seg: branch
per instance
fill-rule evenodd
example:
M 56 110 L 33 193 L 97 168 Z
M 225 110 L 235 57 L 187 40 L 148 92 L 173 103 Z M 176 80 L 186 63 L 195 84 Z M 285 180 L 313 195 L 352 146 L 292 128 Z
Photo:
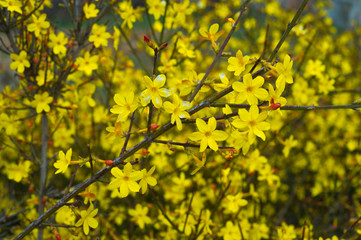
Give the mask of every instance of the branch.
M 216 63 L 220 58 L 222 54 L 223 51 L 228 43 L 238 24 L 243 14 L 246 9 L 246 7 L 250 1 L 251 0 L 248 0 L 242 5 L 240 14 L 236 21 L 233 25 L 231 30 L 227 36 L 213 61 L 211 65 L 210 65 L 201 81 L 197 84 L 196 88 L 189 98 L 188 101 L 188 102 L 192 102 L 192 101 L 200 90 L 202 86 L 203 86 L 206 79 L 214 67 Z
M 303 111 L 316 110 L 320 110 L 339 109 L 349 109 L 358 110 L 361 106 L 361 102 L 360 104 L 356 104 L 338 105 L 325 105 L 321 106 L 309 105 L 303 105 L 305 106 L 299 105 L 289 105 L 281 106 L 280 109 L 283 110 L 299 110 Z M 215 102 L 217 103 L 211 103 L 210 106 L 215 107 L 225 107 L 226 104 L 230 106 L 232 108 L 237 108 L 241 109 L 243 108 L 247 109 L 251 106 L 247 104 L 235 104 L 221 103 Z M 264 105 L 258 105 L 260 107 Z
M 47 156 L 48 140 L 48 118 L 45 112 L 43 112 L 42 119 L 41 118 L 42 130 L 42 142 L 41 153 L 40 174 L 40 181 L 39 198 L 39 202 L 38 211 L 40 217 L 44 212 L 45 202 L 43 201 L 46 185 L 48 166 Z M 43 239 L 43 228 L 39 228 L 38 231 L 38 239 Z
M 298 9 L 294 17 L 291 22 L 292 23 L 289 23 L 286 30 L 283 34 L 280 40 L 275 48 L 268 59 L 267 62 L 271 62 L 276 55 L 283 44 L 289 33 L 295 25 L 308 2 L 308 0 L 304 0 L 301 5 Z
M 193 144 L 186 142 L 187 143 L 174 142 L 170 140 L 171 141 L 157 140 L 152 141 L 155 143 L 165 144 L 169 145 L 168 144 L 172 145 L 183 146 L 184 148 L 189 147 L 193 147 L 198 148 L 201 146 L 197 144 Z M 233 147 L 219 146 L 217 147 L 220 149 L 234 149 Z M 209 148 L 209 147 L 210 146 L 206 147 Z

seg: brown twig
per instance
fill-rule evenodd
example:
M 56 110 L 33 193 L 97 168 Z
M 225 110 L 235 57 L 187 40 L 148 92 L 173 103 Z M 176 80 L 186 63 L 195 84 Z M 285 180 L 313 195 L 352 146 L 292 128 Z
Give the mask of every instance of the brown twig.
M 223 50 L 224 50 L 227 45 L 237 26 L 243 14 L 246 9 L 246 6 L 249 4 L 250 0 L 247 0 L 242 6 L 240 11 L 241 11 L 239 16 L 233 25 L 232 28 L 227 36 L 219 50 L 214 59 L 211 65 L 210 65 L 202 79 L 197 85 L 195 89 L 191 95 L 188 100 L 188 102 L 192 102 L 193 100 L 200 90 L 202 86 L 203 86 L 206 79 L 213 69 L 216 63 L 220 58 L 222 55 Z

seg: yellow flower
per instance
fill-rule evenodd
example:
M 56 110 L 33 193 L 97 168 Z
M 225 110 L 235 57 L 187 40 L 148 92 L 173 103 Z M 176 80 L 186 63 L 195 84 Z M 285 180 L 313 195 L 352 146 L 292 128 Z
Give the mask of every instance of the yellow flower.
M 4 1 L 0 1 L 0 6 L 5 7 L 7 7 L 7 10 L 11 12 L 15 12 L 14 11 L 20 14 L 22 14 L 22 9 L 21 11 L 22 3 L 22 2 L 18 0 L 8 0 Z
M 43 112 L 48 112 L 50 111 L 50 107 L 49 104 L 53 101 L 53 97 L 50 97 L 48 93 L 49 92 L 44 92 L 44 93 L 40 95 L 41 94 L 37 94 L 33 97 L 35 98 L 32 102 L 32 104 L 35 108 L 36 106 L 36 112 L 39 113 Z
M 225 226 L 224 227 L 220 229 L 219 235 L 223 237 L 223 239 L 228 240 L 238 239 L 242 239 L 242 236 L 239 228 L 236 223 L 235 225 L 231 222 L 233 221 L 227 221 Z
M 307 64 L 306 65 L 304 73 L 305 77 L 310 77 L 314 76 L 318 77 L 323 74 L 323 73 L 325 70 L 325 65 L 319 60 L 308 60 Z
M 139 184 L 136 181 L 142 178 L 143 176 L 142 172 L 138 171 L 133 171 L 132 165 L 128 162 L 124 167 L 124 171 L 123 171 L 116 167 L 112 168 L 111 171 L 112 175 L 116 178 L 110 182 L 109 187 L 112 189 L 118 189 L 119 195 L 122 198 L 127 197 L 129 193 L 129 191 L 134 192 L 139 192 L 140 188 Z
M 293 62 L 288 54 L 287 54 L 284 59 L 283 64 L 281 63 L 277 63 L 276 66 L 278 77 L 276 81 L 276 87 L 279 88 L 284 88 L 285 83 L 291 84 L 292 82 L 293 84 L 292 70 Z
M 174 98 L 173 103 L 167 102 L 165 102 L 163 108 L 164 106 L 165 111 L 172 114 L 171 117 L 171 122 L 173 125 L 175 121 L 176 122 L 177 128 L 178 130 L 182 130 L 182 123 L 181 118 L 190 118 L 190 116 L 188 112 L 185 110 L 188 110 L 190 107 L 190 103 L 186 101 L 181 102 L 180 98 L 176 95 L 174 95 Z
M 114 105 L 110 110 L 110 112 L 117 114 L 119 114 L 117 121 L 123 121 L 127 119 L 129 115 L 133 113 L 137 108 L 138 107 L 138 103 L 136 98 L 134 98 L 134 94 L 133 91 L 129 91 L 125 96 L 121 94 L 115 94 L 114 99 L 114 100 L 117 105 Z
M 190 135 L 189 138 L 193 141 L 201 141 L 200 148 L 200 152 L 202 152 L 209 146 L 212 150 L 217 151 L 218 149 L 218 145 L 216 141 L 223 141 L 227 139 L 228 135 L 226 132 L 219 130 L 215 130 L 217 126 L 217 122 L 215 118 L 211 117 L 208 121 L 208 125 L 203 119 L 197 118 L 196 123 L 199 132 L 195 132 Z
M 153 177 L 151 176 L 153 173 L 155 169 L 155 166 L 154 166 L 148 171 L 148 173 L 146 169 L 142 169 L 142 176 L 143 174 L 141 181 L 140 180 L 139 184 L 141 188 L 141 193 L 144 194 L 147 190 L 148 189 L 148 185 L 153 186 L 155 186 L 157 184 L 157 180 Z
M 151 218 L 147 216 L 148 210 L 149 210 L 148 207 L 144 207 L 144 208 L 139 204 L 137 204 L 135 208 L 136 209 L 129 209 L 129 214 L 131 217 L 131 221 L 132 221 L 138 224 L 141 229 L 144 229 L 145 224 L 149 224 L 152 222 Z
M 121 18 L 124 20 L 121 26 L 123 28 L 126 24 L 130 30 L 131 29 L 133 28 L 133 22 L 137 21 L 136 20 L 136 16 L 135 11 L 130 1 L 125 1 L 118 4 L 119 9 L 118 12 Z
M 29 24 L 27 27 L 29 32 L 34 32 L 35 36 L 38 37 L 42 31 L 49 28 L 50 27 L 50 23 L 47 21 L 46 20 L 46 16 L 48 16 L 44 13 L 37 17 L 33 14 L 31 15 L 32 17 L 33 23 Z
M 76 218 L 76 216 L 73 210 L 68 206 L 62 206 L 57 212 L 55 217 L 55 221 L 59 224 L 74 225 Z
M 77 66 L 79 71 L 83 71 L 87 76 L 90 76 L 92 73 L 92 71 L 97 69 L 98 67 L 98 63 L 97 65 L 98 59 L 98 55 L 90 56 L 90 53 L 88 52 L 87 51 L 84 55 L 84 57 L 77 57 L 75 63 Z
M 243 82 L 235 82 L 232 84 L 232 88 L 237 92 L 239 93 L 236 98 L 236 102 L 238 103 L 242 103 L 246 100 L 251 105 L 257 105 L 258 103 L 258 99 L 262 100 L 266 100 L 268 97 L 268 92 L 264 89 L 260 87 L 263 85 L 264 81 L 263 77 L 259 76 L 258 76 L 254 79 L 252 79 L 252 75 L 250 74 L 245 74 L 243 78 Z
M 236 54 L 236 57 L 230 57 L 228 60 L 228 65 L 227 70 L 232 72 L 233 70 L 235 76 L 239 76 L 245 69 L 245 67 L 249 61 L 250 57 L 248 56 L 243 56 L 241 50 L 238 50 Z
M 110 33 L 106 31 L 106 27 L 107 26 L 103 25 L 94 24 L 92 27 L 92 35 L 89 36 L 89 41 L 94 43 L 94 46 L 97 48 L 101 46 L 105 46 L 104 47 L 108 46 L 108 38 L 110 38 Z
M 242 194 L 240 193 L 236 194 L 238 195 L 227 195 L 226 198 L 228 201 L 226 203 L 227 209 L 234 213 L 238 212 L 239 208 L 248 204 L 248 201 L 242 198 Z
M 166 78 L 164 74 L 160 74 L 152 81 L 148 76 L 144 76 L 144 84 L 146 85 L 147 89 L 142 92 L 141 96 L 146 103 L 150 103 L 150 99 L 156 108 L 161 108 L 163 103 L 162 101 L 162 97 L 166 97 L 170 96 L 170 92 L 169 90 L 165 88 L 160 88 L 165 84 Z
M 283 94 L 284 88 L 280 87 L 281 88 L 276 88 L 276 90 L 275 91 L 272 85 L 273 84 L 269 84 L 269 105 L 271 106 L 272 104 L 279 103 L 283 106 L 287 104 L 287 100 L 283 97 L 281 97 L 282 92 Z
M 318 85 L 318 90 L 321 94 L 326 95 L 328 95 L 330 91 L 336 90 L 334 85 L 335 81 L 334 79 L 329 79 L 329 76 L 327 75 L 320 75 Z
M 77 227 L 83 225 L 83 230 L 85 235 L 88 235 L 89 231 L 89 227 L 94 228 L 96 228 L 98 225 L 98 221 L 93 217 L 97 215 L 98 211 L 98 209 L 94 209 L 94 207 L 92 203 L 91 203 L 89 207 L 85 212 L 85 210 L 81 211 L 81 219 L 74 225 Z
M 86 19 L 88 19 L 92 18 L 97 17 L 97 16 L 99 12 L 99 10 L 97 9 L 95 4 L 93 3 L 90 4 L 90 5 L 87 3 L 86 2 L 83 8 L 83 9 Z
M 59 151 L 59 160 L 56 161 L 53 165 L 54 167 L 58 169 L 55 173 L 56 174 L 61 173 L 65 173 L 71 161 L 72 153 L 72 148 L 70 148 L 66 153 L 65 155 L 63 151 Z
M 155 20 L 157 20 L 162 16 L 163 16 L 165 8 L 165 2 L 160 0 L 146 0 L 146 2 L 148 6 L 148 13 L 153 15 Z
M 268 122 L 264 122 L 264 121 L 267 117 L 267 112 L 263 112 L 259 113 L 259 109 L 256 105 L 252 105 L 248 111 L 244 109 L 240 109 L 238 114 L 239 118 L 233 121 L 232 124 L 235 127 L 241 129 L 248 129 L 248 140 L 251 145 L 254 141 L 256 136 L 260 137 L 263 140 L 265 140 L 265 135 L 263 131 L 267 130 L 270 128 L 270 124 Z
M 43 86 L 44 84 L 49 82 L 53 80 L 53 74 L 51 70 L 49 69 L 46 71 L 41 69 L 38 71 L 38 75 L 36 77 L 37 84 L 40 86 Z
M 21 162 L 18 164 L 13 163 L 6 165 L 5 171 L 4 171 L 8 176 L 9 179 L 14 181 L 19 182 L 24 178 L 27 178 L 31 169 L 31 161 L 23 161 L 25 162 Z
M 287 158 L 289 155 L 290 151 L 292 148 L 297 146 L 298 145 L 298 141 L 296 140 L 294 140 L 294 136 L 292 134 L 290 137 L 283 142 L 284 146 L 283 150 L 282 151 L 285 157 Z
M 216 42 L 221 35 L 226 31 L 222 30 L 218 32 L 219 28 L 219 26 L 218 24 L 214 24 L 210 26 L 209 30 L 208 32 L 206 27 L 204 27 L 200 28 L 199 31 L 200 35 L 207 39 L 211 41 L 212 45 L 213 48 L 217 51 L 218 51 L 218 47 L 216 43 Z
M 281 97 L 282 92 L 283 93 L 285 85 L 282 86 L 282 85 L 274 90 L 272 84 L 269 84 L 269 89 L 268 87 L 269 93 L 269 107 L 273 110 L 277 109 L 275 110 L 278 111 L 282 116 L 282 113 L 280 109 L 280 107 L 285 105 L 287 104 L 287 100 L 283 97 Z
M 10 65 L 10 67 L 13 71 L 14 70 L 16 69 L 19 73 L 23 73 L 25 69 L 26 68 L 30 67 L 30 63 L 27 58 L 27 53 L 23 50 L 22 50 L 19 55 L 18 55 L 14 53 L 10 54 L 10 56 L 13 61 Z
M 55 33 L 50 34 L 49 39 L 50 39 L 49 46 L 51 48 L 53 48 L 54 55 L 55 54 L 65 55 L 67 50 L 65 46 L 68 42 L 68 38 L 66 37 L 65 36 L 64 32 L 59 32 L 58 35 L 54 34 Z

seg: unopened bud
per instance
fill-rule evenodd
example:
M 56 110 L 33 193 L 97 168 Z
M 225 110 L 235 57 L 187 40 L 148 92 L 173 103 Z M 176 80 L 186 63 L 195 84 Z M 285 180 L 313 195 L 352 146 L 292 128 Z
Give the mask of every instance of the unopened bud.
M 275 110 L 281 107 L 281 104 L 279 103 L 275 103 L 270 106 L 272 110 Z
M 150 38 L 145 35 L 144 36 L 144 41 L 150 48 L 155 49 L 155 45 L 154 44 L 150 39 Z
M 160 127 L 160 125 L 156 124 L 152 124 L 150 129 L 152 130 L 150 131 L 153 131 Z
M 111 166 L 114 162 L 111 160 L 106 160 L 105 163 L 107 166 Z
M 141 154 L 144 156 L 148 155 L 150 153 L 147 149 L 143 148 L 141 151 Z
M 225 20 L 228 22 L 232 23 L 233 26 L 235 24 L 235 20 L 232 18 L 226 18 Z
M 168 43 L 164 43 L 160 46 L 159 50 L 161 50 L 167 47 Z

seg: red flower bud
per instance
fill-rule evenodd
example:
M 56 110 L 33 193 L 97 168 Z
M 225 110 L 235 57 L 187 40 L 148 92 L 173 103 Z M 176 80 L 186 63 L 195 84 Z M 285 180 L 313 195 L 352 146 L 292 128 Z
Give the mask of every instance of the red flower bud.
M 281 104 L 279 103 L 275 103 L 270 106 L 272 110 L 275 110 L 281 107 Z
M 160 46 L 159 50 L 161 50 L 167 47 L 168 43 L 164 43 Z
M 149 37 L 148 39 L 148 37 L 144 35 L 144 41 L 150 48 L 155 49 L 155 45 L 153 43 L 150 39 Z
M 160 127 L 160 125 L 156 124 L 152 124 L 151 127 L 151 131 L 153 131 Z
M 144 156 L 148 155 L 150 153 L 147 149 L 143 148 L 140 152 L 140 154 L 142 154 Z
M 73 43 L 73 39 L 71 39 L 68 44 L 67 47 L 68 48 L 72 47 Z
M 111 160 L 106 160 L 105 163 L 108 167 L 109 166 L 113 164 L 114 162 Z
M 148 38 L 145 34 L 144 36 L 144 41 L 148 43 L 150 42 L 149 36 Z

